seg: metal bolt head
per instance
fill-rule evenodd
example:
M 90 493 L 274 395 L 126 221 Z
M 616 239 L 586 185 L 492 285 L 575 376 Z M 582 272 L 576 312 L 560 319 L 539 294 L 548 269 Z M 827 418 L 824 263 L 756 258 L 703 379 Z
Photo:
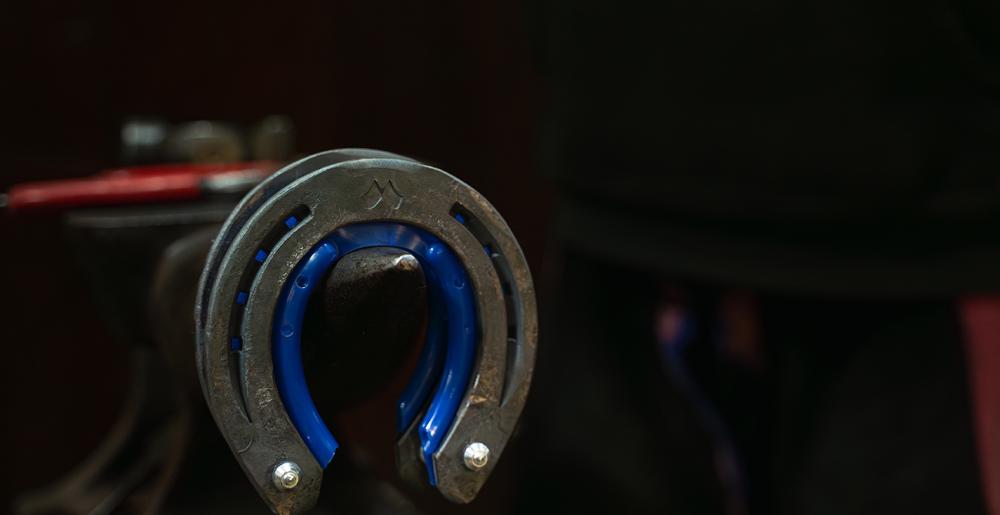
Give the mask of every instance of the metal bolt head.
M 485 444 L 478 442 L 474 442 L 465 447 L 463 458 L 465 466 L 472 471 L 477 471 L 485 467 L 488 462 L 490 450 Z
M 283 462 L 274 469 L 273 476 L 274 483 L 279 489 L 286 490 L 294 489 L 299 484 L 301 477 L 301 470 L 299 466 L 293 462 Z

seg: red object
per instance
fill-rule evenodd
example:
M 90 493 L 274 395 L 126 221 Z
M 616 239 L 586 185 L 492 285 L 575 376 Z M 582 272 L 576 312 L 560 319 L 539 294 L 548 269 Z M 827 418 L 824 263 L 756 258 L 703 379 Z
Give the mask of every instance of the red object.
M 962 299 L 960 303 L 961 318 L 965 335 L 968 369 L 972 398 L 975 436 L 977 443 L 982 489 L 990 515 L 1000 515 L 1000 372 L 1000 296 L 983 296 Z
M 60 210 L 78 207 L 146 203 L 197 199 L 205 193 L 205 179 L 228 175 L 239 177 L 264 177 L 274 172 L 279 165 L 273 162 L 248 162 L 244 163 L 194 164 L 188 163 L 135 167 L 107 170 L 89 178 L 26 183 L 13 186 L 8 193 L 7 206 L 10 211 L 15 212 L 34 210 Z

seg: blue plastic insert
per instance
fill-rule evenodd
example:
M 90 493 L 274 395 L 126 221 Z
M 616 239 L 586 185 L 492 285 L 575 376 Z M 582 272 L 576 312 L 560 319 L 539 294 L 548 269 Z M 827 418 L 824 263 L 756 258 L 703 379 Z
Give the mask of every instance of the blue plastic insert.
M 415 419 L 434 384 L 441 348 L 445 346 L 444 364 L 432 399 L 418 429 L 422 452 L 432 486 L 436 484 L 432 457 L 439 447 L 454 418 L 468 383 L 476 351 L 476 313 L 473 291 L 466 271 L 457 257 L 443 242 L 425 230 L 399 223 L 378 222 L 354 224 L 339 228 L 315 246 L 296 267 L 284 287 L 276 308 L 273 331 L 273 356 L 276 383 L 289 416 L 317 461 L 325 468 L 339 446 L 316 409 L 305 381 L 301 358 L 301 333 L 306 304 L 313 289 L 339 257 L 359 249 L 374 247 L 393 247 L 408 251 L 420 261 L 426 275 L 430 293 L 430 317 L 426 342 L 415 375 L 404 391 L 399 404 L 399 425 L 404 429 Z
M 440 376 L 446 350 L 447 328 L 447 315 L 439 287 L 429 287 L 428 295 L 429 305 L 425 340 L 416 366 L 410 379 L 399 398 L 397 412 L 397 432 L 402 433 L 406 431 L 423 408 L 437 380 Z

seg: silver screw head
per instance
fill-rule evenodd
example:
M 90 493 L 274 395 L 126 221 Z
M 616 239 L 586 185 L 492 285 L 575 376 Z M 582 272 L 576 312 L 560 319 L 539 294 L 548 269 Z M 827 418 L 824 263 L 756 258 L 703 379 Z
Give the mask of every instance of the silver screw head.
M 288 490 L 294 489 L 299 483 L 301 478 L 301 468 L 295 463 L 290 461 L 281 463 L 274 469 L 273 476 L 274 483 L 279 489 Z
M 480 442 L 474 442 L 465 447 L 463 458 L 465 466 L 472 471 L 477 471 L 485 467 L 488 463 L 490 450 L 486 445 Z

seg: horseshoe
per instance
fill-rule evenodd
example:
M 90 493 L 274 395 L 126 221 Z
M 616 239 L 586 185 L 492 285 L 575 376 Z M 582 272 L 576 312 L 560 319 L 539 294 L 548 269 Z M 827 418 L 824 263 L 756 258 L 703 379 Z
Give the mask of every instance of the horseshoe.
M 368 249 L 393 248 L 415 257 L 424 273 L 428 287 L 429 318 L 425 342 L 415 371 L 398 401 L 397 467 L 407 481 L 428 483 L 451 501 L 463 503 L 473 500 L 495 466 L 520 416 L 531 382 L 537 338 L 537 317 L 532 279 L 519 245 L 501 216 L 479 193 L 446 172 L 399 155 L 364 149 L 345 149 L 316 154 L 289 165 L 251 190 L 229 217 L 213 245 L 200 282 L 196 310 L 197 361 L 202 390 L 215 421 L 246 474 L 270 508 L 277 513 L 299 513 L 316 504 L 324 468 L 333 459 L 339 444 L 314 404 L 303 371 L 300 336 L 307 302 L 314 288 L 341 257 Z

